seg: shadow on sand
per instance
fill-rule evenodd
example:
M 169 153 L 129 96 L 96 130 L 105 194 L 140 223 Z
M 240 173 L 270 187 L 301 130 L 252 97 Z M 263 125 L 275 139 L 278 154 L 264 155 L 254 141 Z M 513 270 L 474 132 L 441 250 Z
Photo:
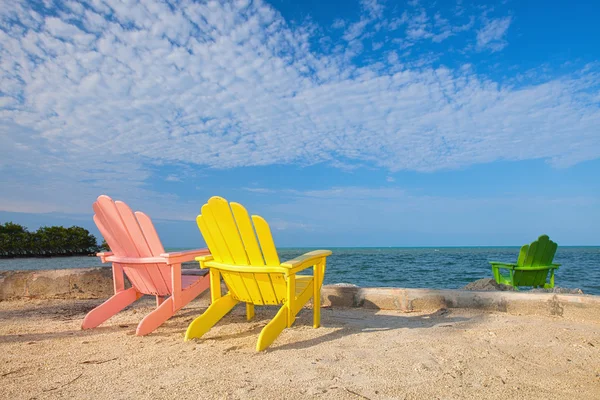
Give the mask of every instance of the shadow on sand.
M 322 326 L 330 329 L 314 330 L 315 337 L 278 346 L 277 341 L 266 351 L 307 348 L 321 343 L 333 341 L 346 336 L 401 329 L 418 329 L 451 326 L 458 323 L 468 323 L 473 319 L 454 315 L 452 311 L 443 309 L 427 314 L 414 315 L 409 313 L 395 312 L 381 313 L 376 305 L 367 301 L 360 308 L 326 307 L 322 308 Z M 140 312 L 121 323 L 108 321 L 100 327 L 85 331 L 77 329 L 63 331 L 39 332 L 29 332 L 21 334 L 0 335 L 0 343 L 20 342 L 31 343 L 59 338 L 77 337 L 84 338 L 112 332 L 121 332 L 125 335 L 134 335 L 136 326 L 146 313 L 152 310 L 152 301 L 141 302 L 137 307 Z M 97 300 L 89 301 L 82 300 L 69 303 L 32 306 L 16 310 L 8 310 L 0 311 L 0 318 L 5 319 L 38 319 L 43 323 L 44 318 L 65 321 L 82 321 L 86 313 L 102 301 Z M 238 306 L 217 324 L 223 326 L 236 325 L 242 328 L 231 333 L 211 335 L 205 338 L 220 342 L 250 336 L 258 336 L 265 325 L 273 318 L 279 307 L 275 306 L 256 307 L 256 318 L 252 321 L 246 322 L 244 307 Z M 162 339 L 181 339 L 189 323 L 204 311 L 204 307 L 190 307 L 181 310 L 147 337 Z M 304 309 L 299 314 L 291 329 L 312 327 L 312 310 Z M 336 304 L 336 298 L 329 298 L 331 304 Z
M 322 321 L 321 326 L 328 328 L 338 328 L 333 331 L 327 330 L 323 334 L 313 338 L 277 346 L 277 341 L 267 350 L 301 349 L 311 347 L 326 342 L 334 341 L 343 337 L 358 334 L 366 334 L 384 331 L 407 329 L 420 329 L 436 327 L 449 327 L 459 323 L 462 324 L 472 322 L 472 318 L 468 318 L 460 316 L 453 316 L 452 310 L 442 309 L 426 314 L 415 315 L 398 311 L 388 311 L 381 314 L 379 308 L 373 303 L 366 301 L 358 308 L 336 308 L 332 307 L 322 308 Z M 293 326 L 312 325 L 312 310 L 304 310 Z M 335 299 L 330 299 L 332 304 L 335 304 Z

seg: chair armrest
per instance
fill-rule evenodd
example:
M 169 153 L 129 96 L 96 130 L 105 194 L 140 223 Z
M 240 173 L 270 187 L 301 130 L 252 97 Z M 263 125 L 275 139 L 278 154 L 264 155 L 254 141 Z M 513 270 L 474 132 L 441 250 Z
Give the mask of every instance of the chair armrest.
M 122 257 L 113 255 L 103 258 L 107 261 L 126 264 L 149 264 L 158 263 L 171 265 L 194 260 L 196 256 L 209 253 L 208 249 L 200 249 L 198 250 L 193 250 L 182 252 L 164 253 L 157 257 Z
M 128 264 L 144 264 L 161 263 L 165 263 L 166 259 L 162 257 L 142 257 L 144 258 L 136 257 L 122 257 L 113 255 L 105 258 L 106 261 L 117 263 Z
M 210 251 L 206 248 L 202 249 L 197 249 L 179 252 L 165 253 L 160 254 L 160 256 L 166 259 L 167 264 L 175 264 L 195 260 L 197 257 L 202 256 L 210 255 Z
M 214 260 L 214 258 L 211 253 L 207 255 L 203 255 L 195 257 L 195 261 L 204 262 L 206 262 Z
M 206 268 L 214 268 L 218 270 L 225 271 L 235 272 L 250 273 L 281 273 L 286 274 L 290 272 L 289 268 L 284 267 L 280 266 L 264 266 L 242 265 L 236 265 L 216 262 L 214 261 L 207 261 L 205 264 L 203 261 L 203 266 Z
M 311 267 L 325 257 L 331 254 L 331 251 L 327 250 L 317 250 L 305 254 L 292 260 L 290 260 L 278 266 L 264 266 L 242 265 L 237 265 L 215 262 L 211 256 L 205 256 L 197 257 L 196 260 L 202 263 L 203 267 L 214 268 L 219 270 L 235 272 L 260 273 L 274 273 L 293 274 L 303 269 Z
M 515 270 L 528 271 L 540 271 L 545 270 L 558 269 L 558 266 L 555 264 L 550 264 L 552 265 L 548 265 L 533 267 L 519 267 L 515 268 Z
M 489 263 L 491 264 L 493 268 L 512 269 L 516 268 L 518 264 L 514 263 L 506 263 L 502 262 L 490 261 Z
M 562 265 L 558 263 L 553 263 L 555 264 L 551 264 L 551 268 L 556 269 L 557 269 Z
M 293 273 L 313 266 L 322 259 L 332 254 L 331 250 L 316 250 L 304 254 L 294 259 L 285 262 L 281 264 L 281 266 L 289 269 L 288 273 Z
M 96 254 L 96 256 L 100 257 L 102 263 L 106 263 L 106 257 L 112 256 L 113 254 L 113 252 L 109 252 L 111 251 L 107 252 L 101 252 Z

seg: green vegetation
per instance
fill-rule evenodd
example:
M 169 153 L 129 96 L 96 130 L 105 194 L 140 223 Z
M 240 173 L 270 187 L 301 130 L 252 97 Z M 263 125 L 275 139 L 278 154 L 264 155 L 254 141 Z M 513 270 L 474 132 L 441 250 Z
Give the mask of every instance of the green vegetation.
M 103 239 L 103 240 L 100 246 L 99 245 L 99 250 L 103 252 L 109 252 L 110 250 L 110 249 L 105 239 Z
M 85 229 L 80 227 L 74 226 L 67 228 L 61 226 L 43 227 L 39 228 L 36 232 L 29 232 L 24 226 L 10 222 L 4 224 L 0 224 L 0 257 L 4 258 L 15 257 L 60 256 L 87 255 L 98 251 L 99 247 L 95 236 Z

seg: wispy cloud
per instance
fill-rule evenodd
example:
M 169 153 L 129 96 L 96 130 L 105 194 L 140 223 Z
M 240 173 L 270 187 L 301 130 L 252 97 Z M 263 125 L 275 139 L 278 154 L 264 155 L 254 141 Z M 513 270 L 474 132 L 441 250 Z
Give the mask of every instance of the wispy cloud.
M 182 179 L 180 177 L 173 175 L 168 175 L 165 179 L 165 181 L 172 182 L 182 182 Z
M 438 196 L 414 193 L 398 188 L 345 187 L 303 191 L 289 189 L 272 192 L 270 203 L 258 212 L 269 220 L 285 216 L 285 220 L 300 221 L 309 226 L 318 226 L 313 235 L 316 243 L 338 237 L 344 237 L 343 245 L 352 245 L 351 240 L 370 245 L 401 245 L 427 243 L 464 244 L 464 238 L 469 236 L 472 244 L 483 244 L 498 243 L 498 237 L 509 238 L 504 243 L 518 244 L 538 235 L 542 232 L 553 233 L 584 226 L 590 228 L 599 222 L 599 215 L 596 211 L 600 201 L 592 196 L 581 196 L 565 194 L 547 195 L 506 194 L 499 196 Z M 527 222 L 515 231 L 514 214 L 522 215 Z M 548 218 L 548 215 L 568 215 L 568 218 L 556 219 Z M 531 213 L 531 204 L 536 204 L 536 213 Z M 368 239 L 372 234 L 378 238 L 372 242 Z M 291 231 L 302 228 L 289 226 Z
M 404 63 L 399 55 L 387 54 L 388 65 L 377 62 L 355 65 L 350 53 L 357 54 L 369 24 L 347 25 L 345 33 L 354 44 L 348 51 L 315 49 L 313 40 L 321 34 L 314 30 L 290 26 L 274 8 L 260 1 L 208 2 L 183 1 L 172 7 L 161 1 L 130 2 L 127 6 L 116 0 L 70 3 L 51 9 L 25 1 L 5 3 L 0 10 L 0 173 L 7 178 L 0 196 L 0 210 L 25 198 L 39 200 L 40 208 L 69 212 L 64 207 L 86 210 L 100 188 L 144 200 L 151 192 L 146 184 L 152 177 L 150 165 L 190 164 L 212 168 L 323 163 L 342 168 L 373 165 L 392 170 L 434 171 L 500 160 L 546 159 L 554 165 L 567 166 L 600 156 L 597 129 L 600 124 L 600 108 L 597 91 L 600 81 L 597 67 L 529 86 L 506 86 L 470 69 L 433 67 L 431 62 Z M 477 42 L 480 48 L 500 49 L 511 17 L 491 21 L 479 32 Z M 450 25 L 440 16 L 418 16 L 406 25 L 416 38 L 443 34 Z M 364 18 L 373 23 L 382 19 L 379 2 L 363 2 Z M 79 193 L 76 204 L 63 205 L 71 193 Z M 164 202 L 176 202 L 173 196 L 164 195 Z
M 477 31 L 477 50 L 489 50 L 493 52 L 500 51 L 508 44 L 505 38 L 507 32 L 512 22 L 512 17 L 508 16 L 508 17 L 485 20 L 484 26 Z

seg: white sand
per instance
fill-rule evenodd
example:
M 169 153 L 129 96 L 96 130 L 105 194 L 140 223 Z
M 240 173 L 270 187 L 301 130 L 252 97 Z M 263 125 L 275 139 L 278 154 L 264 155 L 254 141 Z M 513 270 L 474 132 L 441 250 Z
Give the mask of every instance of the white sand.
M 288 399 L 313 397 L 339 399 L 456 399 L 460 398 L 543 399 L 600 399 L 600 326 L 592 322 L 463 310 L 442 311 L 429 315 L 358 309 L 323 309 L 323 328 L 311 328 L 311 310 L 303 310 L 294 326 L 286 330 L 266 352 L 256 353 L 254 347 L 260 330 L 275 313 L 275 308 L 258 308 L 255 321 L 245 322 L 242 305 L 237 308 L 199 341 L 183 342 L 183 334 L 189 322 L 203 311 L 206 301 L 198 299 L 148 337 L 135 337 L 134 331 L 138 321 L 152 309 L 153 301 L 148 299 L 125 311 L 94 330 L 82 331 L 78 328 L 85 313 L 99 301 L 25 300 L 0 302 L 0 399 L 90 398 L 117 398 Z

